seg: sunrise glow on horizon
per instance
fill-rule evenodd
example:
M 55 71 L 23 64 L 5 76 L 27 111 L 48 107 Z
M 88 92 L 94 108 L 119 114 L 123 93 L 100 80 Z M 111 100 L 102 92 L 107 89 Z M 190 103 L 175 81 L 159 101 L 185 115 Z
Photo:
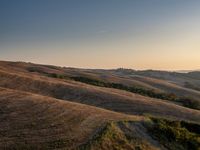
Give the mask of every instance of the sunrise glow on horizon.
M 0 0 L 0 60 L 18 61 L 22 61 L 72 67 L 87 68 L 103 68 L 107 69 L 120 67 L 136 69 L 176 70 L 191 70 L 200 69 L 200 1 L 193 0 L 189 1 L 185 0 L 179 1 L 170 0 L 166 1 L 156 0 L 87 0 L 83 1 L 79 0 L 21 0 L 17 1 L 13 0 Z

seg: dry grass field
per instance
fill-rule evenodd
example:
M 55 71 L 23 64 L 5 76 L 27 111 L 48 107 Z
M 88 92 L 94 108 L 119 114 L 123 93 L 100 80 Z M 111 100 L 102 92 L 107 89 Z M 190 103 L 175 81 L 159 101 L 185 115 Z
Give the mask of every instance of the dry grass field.
M 0 61 L 0 149 L 90 149 L 94 150 L 99 149 L 131 149 L 135 150 L 166 149 L 189 149 L 188 145 L 193 146 L 193 148 L 199 150 L 200 146 L 200 135 L 198 131 L 200 122 L 200 110 L 187 107 L 177 102 L 142 94 L 137 92 L 136 93 L 121 89 L 119 89 L 75 81 L 72 77 L 86 77 L 90 79 L 94 79 L 100 83 L 116 83 L 127 87 L 132 86 L 138 87 L 144 91 L 151 90 L 155 92 L 172 93 L 178 96 L 185 96 L 200 102 L 200 90 L 182 86 L 184 73 L 179 80 L 177 75 L 177 82 L 170 80 L 154 77 L 152 74 L 148 76 L 142 72 L 133 71 L 129 72 L 122 70 L 99 70 L 81 69 L 60 67 L 19 62 L 10 62 Z M 155 126 L 159 126 L 163 125 L 159 132 L 164 133 L 162 139 L 158 140 L 156 133 L 151 130 Z M 166 142 L 169 134 L 173 134 L 176 141 L 169 146 Z M 163 118 L 169 120 L 165 122 L 161 120 L 153 123 L 152 118 Z M 195 79 L 191 79 L 192 84 L 197 79 L 195 75 Z M 180 146 L 185 139 L 186 145 Z M 180 138 L 184 135 L 189 135 L 184 139 Z M 173 124 L 182 123 L 178 126 Z M 187 77 L 187 81 L 192 77 Z M 180 131 L 178 134 L 173 132 Z M 192 145 L 189 141 L 193 141 Z M 167 122 L 173 121 L 173 123 Z M 180 137 L 175 136 L 180 135 Z

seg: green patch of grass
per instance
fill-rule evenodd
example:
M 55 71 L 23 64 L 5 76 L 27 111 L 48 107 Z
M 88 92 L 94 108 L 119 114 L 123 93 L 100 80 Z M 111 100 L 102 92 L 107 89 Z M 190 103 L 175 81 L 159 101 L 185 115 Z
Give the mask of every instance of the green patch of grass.
M 48 77 L 56 78 L 63 79 L 68 79 L 68 77 L 64 75 L 60 74 L 52 73 L 51 74 L 47 74 Z
M 80 146 L 79 149 L 80 150 L 98 149 L 103 149 L 110 148 L 118 150 L 123 149 L 123 146 L 127 144 L 127 141 L 123 134 L 124 133 L 121 133 L 119 129 L 116 127 L 114 122 L 110 122 L 112 123 L 108 123 L 106 126 L 101 129 L 99 129 L 99 132 L 90 140 L 85 144 Z
M 157 140 L 168 149 L 171 150 L 200 150 L 200 136 L 199 132 L 200 125 L 191 123 L 189 123 L 182 121 L 168 121 L 170 120 L 152 118 L 153 123 L 152 125 L 147 127 L 149 132 L 152 136 L 154 138 Z
M 96 134 L 96 135 L 93 136 L 91 140 L 90 140 L 86 143 L 85 144 L 80 146 L 79 148 L 80 150 L 93 149 L 100 148 L 98 149 L 103 149 L 103 147 L 108 147 L 112 145 L 113 148 L 118 149 L 119 149 L 119 146 L 121 145 L 122 147 L 123 143 L 127 143 L 126 142 L 122 136 L 122 135 L 115 126 L 114 123 L 115 122 L 110 122 L 112 123 L 109 123 L 104 127 L 100 129 L 99 130 Z M 115 144 L 116 140 L 119 140 L 120 138 L 121 140 L 120 145 L 119 144 Z
M 26 69 L 30 72 L 36 72 L 42 74 L 46 74 L 41 68 L 35 67 L 30 67 Z
M 105 150 L 109 149 L 112 150 L 152 150 L 151 146 L 146 143 L 146 141 L 143 141 L 143 139 L 136 137 L 132 130 L 131 129 L 125 132 L 120 128 L 124 128 L 128 122 L 125 122 L 121 121 L 119 122 L 111 122 L 107 124 L 102 128 L 86 143 L 82 145 L 77 149 L 80 150 L 94 150 L 98 149 Z M 119 128 L 119 124 L 123 126 Z M 130 121 L 129 123 L 135 123 L 131 121 Z M 131 137 L 130 135 L 131 133 Z

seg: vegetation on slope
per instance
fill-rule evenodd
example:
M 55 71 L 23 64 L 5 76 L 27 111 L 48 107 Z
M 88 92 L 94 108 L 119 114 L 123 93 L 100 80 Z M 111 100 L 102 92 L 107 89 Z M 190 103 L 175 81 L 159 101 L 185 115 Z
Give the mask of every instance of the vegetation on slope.
M 67 150 L 75 148 L 85 141 L 87 141 L 89 136 L 93 134 L 94 131 L 106 122 L 108 122 L 111 120 L 125 120 L 127 119 L 140 120 L 144 118 L 133 116 L 128 116 L 123 114 L 117 113 L 110 111 L 76 103 L 55 99 L 50 97 L 46 97 L 20 91 L 3 88 L 0 87 L 0 121 L 1 119 L 0 128 L 0 150 L 24 150 L 39 149 L 43 150 L 62 149 L 67 149 Z
M 125 121 L 120 121 L 118 122 L 110 122 L 106 124 L 103 128 L 99 129 L 99 131 L 86 143 L 78 147 L 80 148 L 77 149 L 82 150 L 106 150 L 110 149 L 111 150 L 152 150 L 157 149 L 147 141 L 136 135 L 138 133 L 135 133 L 132 129 L 127 127 L 127 124 L 129 124 Z M 128 128 L 127 132 L 123 129 Z M 134 124 L 133 120 L 132 122 L 131 120 L 130 123 Z
M 68 103 L 62 101 L 56 102 L 58 100 L 45 97 L 41 97 L 37 95 L 30 96 L 26 95 L 21 95 L 18 93 L 12 95 L 8 92 L 5 98 L 1 94 L 1 107 L 0 111 L 2 115 L 1 132 L 2 146 L 9 146 L 7 142 L 11 145 L 10 149 L 38 149 L 42 148 L 46 149 L 67 148 L 70 146 L 78 145 L 88 139 L 86 138 L 79 139 L 90 134 L 91 136 L 92 129 L 96 128 L 100 124 L 102 120 L 109 116 L 108 113 L 101 112 L 102 115 L 98 116 L 95 114 L 98 114 L 96 108 L 91 109 L 81 105 Z M 200 146 L 199 143 L 200 125 L 196 124 L 179 121 L 170 121 L 162 119 L 153 119 L 153 124 L 148 127 L 149 134 L 167 148 L 172 150 L 177 149 L 183 150 L 190 149 L 198 150 Z M 131 122 L 123 122 L 111 122 L 102 128 L 100 128 L 93 138 L 78 148 L 81 149 L 135 149 L 137 150 L 154 149 L 147 143 L 140 138 L 134 136 L 135 134 L 127 124 Z M 54 74 L 45 74 L 51 77 L 62 79 L 68 79 L 68 77 L 64 75 Z M 98 82 L 106 84 L 98 86 L 121 89 L 118 86 L 114 87 L 104 86 L 113 84 L 97 80 Z M 120 85 L 122 90 L 127 90 L 125 85 Z M 96 123 L 92 128 L 91 123 Z M 86 129 L 90 130 L 86 133 Z M 137 130 L 136 133 L 141 134 Z M 119 117 L 119 114 L 115 115 Z M 31 100 L 33 98 L 36 100 Z M 9 127 L 8 125 L 9 120 Z
M 186 122 L 182 121 L 168 121 L 170 120 L 152 118 L 153 123 L 154 124 L 147 127 L 149 132 L 151 136 L 157 140 L 168 149 L 171 150 L 200 150 L 200 125 Z
M 147 121 L 143 122 L 125 121 L 111 122 L 106 124 L 103 128 L 99 129 L 97 133 L 85 144 L 79 146 L 78 150 L 94 150 L 98 149 L 107 150 L 107 149 L 114 150 L 146 150 L 161 149 L 165 148 L 169 150 L 200 150 L 200 125 L 182 121 L 174 121 L 157 118 L 151 118 L 152 122 Z M 143 126 L 144 128 L 139 127 Z
M 186 107 L 194 109 L 200 110 L 200 102 L 194 99 L 186 97 L 179 97 L 173 93 L 165 93 L 157 92 L 151 89 L 146 89 L 142 87 L 134 86 L 127 86 L 123 84 L 118 83 L 104 82 L 104 81 L 86 77 L 78 76 L 69 77 L 69 76 L 62 74 L 53 73 L 49 73 L 43 72 L 40 68 L 36 68 L 32 67 L 28 69 L 31 72 L 36 72 L 41 73 L 49 77 L 69 80 L 70 79 L 88 84 L 102 87 L 113 88 L 128 91 L 134 93 L 141 94 L 139 95 L 147 96 L 153 98 L 161 99 L 171 101 L 176 102 Z
M 109 88 L 113 88 L 117 89 L 124 90 L 134 93 L 140 94 L 141 95 L 150 97 L 155 98 L 167 100 L 181 103 L 184 106 L 189 108 L 196 109 L 200 110 L 200 103 L 196 100 L 189 98 L 181 98 L 176 96 L 175 94 L 171 93 L 170 94 L 164 93 L 160 93 L 153 91 L 155 90 L 150 90 L 139 87 L 133 86 L 129 87 L 119 83 L 113 83 L 105 82 L 98 80 L 85 77 L 71 77 L 73 80 L 89 84 L 97 86 L 105 87 Z

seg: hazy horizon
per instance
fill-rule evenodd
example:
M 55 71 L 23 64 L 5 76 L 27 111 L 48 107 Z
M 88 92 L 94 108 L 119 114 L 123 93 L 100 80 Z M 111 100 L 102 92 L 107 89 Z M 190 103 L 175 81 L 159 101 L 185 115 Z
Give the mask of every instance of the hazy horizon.
M 0 28 L 0 60 L 21 61 L 70 67 L 101 69 L 128 68 L 139 70 L 146 70 L 146 69 L 175 71 L 180 70 L 200 70 L 200 64 L 200 1 L 193 0 L 189 1 L 184 0 L 180 1 L 138 0 L 134 1 L 130 0 L 107 0 L 97 1 L 87 0 L 83 1 L 79 0 L 71 0 L 67 1 L 61 0 L 56 1 L 52 0 L 21 0 L 17 1 L 11 0 L 2 0 L 0 3 L 0 17 L 1 21 Z

